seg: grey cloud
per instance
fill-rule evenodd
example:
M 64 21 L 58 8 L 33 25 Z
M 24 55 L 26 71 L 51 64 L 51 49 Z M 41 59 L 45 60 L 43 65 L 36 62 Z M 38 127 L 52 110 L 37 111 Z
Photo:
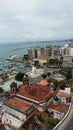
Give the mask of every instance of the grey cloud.
M 9 41 L 20 41 L 21 39 L 24 40 L 39 40 L 45 39 L 49 40 L 60 39 L 73 38 L 73 4 L 73 0 L 26 0 L 4 0 L 0 1 L 0 41 L 6 42 Z

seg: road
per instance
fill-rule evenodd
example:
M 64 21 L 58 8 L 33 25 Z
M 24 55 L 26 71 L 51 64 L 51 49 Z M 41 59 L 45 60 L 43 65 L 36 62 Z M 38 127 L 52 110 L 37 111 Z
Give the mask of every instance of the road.
M 69 121 L 66 125 L 63 130 L 73 130 L 73 96 L 72 98 L 72 107 L 70 112 L 71 114 L 69 120 Z
M 43 80 L 42 75 L 41 75 L 37 77 L 31 78 L 30 76 L 29 79 L 29 83 L 32 84 L 38 83 L 39 81 Z M 51 73 L 51 77 L 50 75 L 51 78 L 53 73 L 55 71 L 61 70 L 56 68 L 51 68 L 43 67 L 45 75 L 46 74 L 49 72 Z M 47 78 L 48 78 L 48 77 L 47 76 Z
M 64 129 L 65 130 L 73 130 L 73 115 L 69 122 Z

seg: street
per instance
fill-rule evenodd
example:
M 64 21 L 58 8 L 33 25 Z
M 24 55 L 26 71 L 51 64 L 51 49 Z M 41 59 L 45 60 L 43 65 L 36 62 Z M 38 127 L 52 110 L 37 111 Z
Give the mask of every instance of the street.
M 63 130 L 73 130 L 73 115 L 69 122 Z
M 69 121 L 67 125 L 65 126 L 63 130 L 73 130 L 73 116 L 72 116 Z M 72 106 L 73 104 L 73 95 L 72 97 Z M 71 110 L 72 112 L 73 110 L 73 105 Z

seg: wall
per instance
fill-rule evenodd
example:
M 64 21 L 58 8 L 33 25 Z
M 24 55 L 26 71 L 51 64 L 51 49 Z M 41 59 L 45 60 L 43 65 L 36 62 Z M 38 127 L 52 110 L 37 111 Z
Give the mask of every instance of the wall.
M 26 119 L 26 115 L 11 108 L 4 105 L 3 108 L 4 112 L 2 118 L 3 125 L 4 123 L 11 124 L 13 126 L 18 127 L 18 129 L 21 125 Z

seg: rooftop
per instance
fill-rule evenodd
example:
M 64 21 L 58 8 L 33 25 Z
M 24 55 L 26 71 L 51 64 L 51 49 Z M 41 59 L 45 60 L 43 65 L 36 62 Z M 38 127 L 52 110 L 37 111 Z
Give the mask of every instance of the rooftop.
M 46 100 L 46 99 L 51 97 L 52 95 L 52 93 L 49 87 L 45 86 L 44 88 L 42 85 L 38 84 L 35 84 L 27 86 L 22 86 L 19 90 L 17 94 L 22 96 L 25 97 L 39 101 Z
M 49 85 L 48 81 L 47 80 L 43 80 L 38 83 L 39 84 L 43 86 L 45 86 Z
M 5 104 L 9 106 L 13 107 L 22 111 L 24 111 L 28 110 L 31 106 L 26 103 L 25 102 L 20 100 L 20 99 L 13 97 L 15 98 L 10 98 Z
M 60 91 L 55 95 L 58 96 L 67 98 L 70 97 L 70 94 L 68 94 Z
M 49 105 L 48 107 L 51 109 L 53 109 L 59 112 L 66 113 L 69 107 L 69 106 L 62 103 L 57 104 L 59 105 L 54 105 L 53 102 L 53 100 Z

